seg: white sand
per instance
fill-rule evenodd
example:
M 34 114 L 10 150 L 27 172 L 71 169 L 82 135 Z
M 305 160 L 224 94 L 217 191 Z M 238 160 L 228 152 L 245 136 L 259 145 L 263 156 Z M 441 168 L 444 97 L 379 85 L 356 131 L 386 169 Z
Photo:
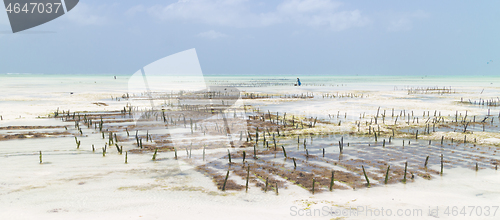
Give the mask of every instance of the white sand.
M 152 154 L 128 154 L 128 164 L 124 164 L 124 155 L 119 155 L 113 147 L 108 147 L 109 153 L 103 158 L 101 148 L 106 141 L 94 136 L 81 137 L 82 146 L 76 150 L 74 139 L 71 135 L 64 138 L 52 138 L 0 141 L 0 213 L 2 219 L 214 219 L 291 219 L 294 210 L 306 208 L 310 204 L 309 209 L 338 208 L 361 207 L 373 209 L 390 209 L 394 215 L 400 209 L 422 209 L 423 216 L 413 217 L 403 216 L 371 216 L 365 212 L 357 213 L 361 216 L 326 216 L 324 211 L 318 216 L 303 216 L 296 219 L 334 219 L 338 217 L 349 219 L 436 219 L 429 215 L 429 208 L 439 207 L 439 219 L 497 219 L 500 214 L 500 209 L 493 218 L 494 206 L 500 206 L 500 172 L 490 169 L 482 169 L 478 172 L 468 169 L 457 168 L 445 171 L 444 177 L 428 180 L 419 178 L 408 184 L 394 184 L 356 190 L 340 190 L 313 195 L 301 188 L 291 184 L 277 196 L 272 192 L 265 193 L 255 187 L 250 188 L 249 192 L 220 192 L 211 179 L 192 169 L 189 165 L 173 160 L 173 152 L 159 154 L 160 161 L 151 161 Z M 258 105 L 261 109 L 292 113 L 309 117 L 347 112 L 349 121 L 357 120 L 360 114 L 374 115 L 380 105 L 382 109 L 413 110 L 421 116 L 423 111 L 441 110 L 442 115 L 454 114 L 456 110 L 473 115 L 486 115 L 487 108 L 453 104 L 463 96 L 468 99 L 493 98 L 499 93 L 500 88 L 489 79 L 466 80 L 460 79 L 450 80 L 438 86 L 453 86 L 459 93 L 435 97 L 431 95 L 420 94 L 408 95 L 406 91 L 394 91 L 394 87 L 413 86 L 435 86 L 437 81 L 433 79 L 398 81 L 393 79 L 384 82 L 367 80 L 358 83 L 352 78 L 339 78 L 337 83 L 333 80 L 329 84 L 346 84 L 346 86 L 260 87 L 244 87 L 239 89 L 248 92 L 279 93 L 297 93 L 314 92 L 315 98 L 307 101 L 273 100 L 244 100 L 245 104 Z M 0 114 L 5 119 L 0 122 L 0 127 L 16 125 L 68 125 L 55 119 L 35 119 L 51 113 L 58 108 L 62 110 L 121 110 L 126 101 L 111 101 L 111 96 L 120 96 L 127 92 L 127 78 L 119 76 L 115 81 L 112 76 L 58 77 L 54 76 L 18 77 L 0 76 Z M 325 93 L 365 93 L 370 98 L 356 99 L 322 99 L 320 94 Z M 482 206 L 481 216 L 476 212 L 469 216 L 470 206 Z M 493 144 L 499 144 L 499 138 L 486 137 L 484 141 Z M 444 213 L 446 208 L 458 207 L 457 217 L 451 210 L 449 216 Z M 43 152 L 43 164 L 38 163 L 38 150 Z M 466 217 L 460 214 L 461 207 L 466 207 Z M 109 106 L 96 106 L 93 102 L 103 102 Z M 96 143 L 96 152 L 91 151 L 91 143 Z M 319 84 L 323 80 L 316 78 L 310 78 Z M 490 210 L 490 216 L 485 216 L 487 206 Z M 498 114 L 499 108 L 491 108 L 494 113 Z M 307 77 L 302 79 L 303 83 L 308 84 Z M 200 155 L 202 151 L 192 151 L 196 155 Z M 125 149 L 135 148 L 127 145 Z

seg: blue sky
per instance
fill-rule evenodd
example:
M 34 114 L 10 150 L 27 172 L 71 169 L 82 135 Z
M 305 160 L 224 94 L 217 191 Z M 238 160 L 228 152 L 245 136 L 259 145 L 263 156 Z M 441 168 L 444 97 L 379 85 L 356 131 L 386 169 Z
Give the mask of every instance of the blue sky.
M 142 1 L 82 0 L 74 9 L 62 17 L 24 32 L 11 34 L 6 12 L 0 12 L 0 73 L 91 74 L 132 74 L 140 68 L 163 57 L 192 48 L 196 48 L 204 74 L 246 75 L 251 74 L 282 75 L 312 75 L 316 74 L 343 75 L 500 75 L 500 17 L 498 1 L 383 1 L 283 0 L 161 0 Z

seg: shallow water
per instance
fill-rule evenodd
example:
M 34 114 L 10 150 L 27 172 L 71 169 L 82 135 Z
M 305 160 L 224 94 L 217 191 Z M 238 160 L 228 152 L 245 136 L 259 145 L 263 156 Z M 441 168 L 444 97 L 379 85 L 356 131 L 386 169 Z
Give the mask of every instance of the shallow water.
M 117 81 L 111 76 L 13 76 L 0 75 L 0 113 L 4 120 L 0 120 L 0 127 L 15 126 L 66 126 L 71 134 L 55 137 L 26 138 L 0 141 L 0 166 L 3 174 L 0 180 L 0 212 L 9 219 L 28 219 L 38 216 L 49 219 L 88 218 L 102 219 L 119 215 L 148 219 L 188 213 L 190 217 L 220 216 L 220 208 L 225 207 L 229 216 L 250 216 L 263 218 L 290 219 L 290 206 L 307 207 L 304 200 L 317 202 L 310 207 L 321 207 L 322 201 L 333 207 L 353 205 L 360 206 L 399 208 L 428 208 L 429 206 L 472 205 L 490 206 L 499 202 L 500 193 L 495 186 L 500 183 L 495 166 L 500 160 L 495 143 L 485 144 L 482 140 L 499 138 L 497 108 L 491 108 L 494 125 L 485 124 L 485 133 L 479 125 L 470 126 L 467 130 L 473 132 L 465 145 L 459 125 L 439 126 L 429 135 L 423 135 L 424 124 L 422 112 L 426 111 L 425 120 L 436 111 L 448 121 L 453 120 L 456 112 L 482 119 L 489 108 L 459 104 L 460 98 L 475 100 L 495 97 L 500 90 L 494 77 L 455 78 L 445 77 L 400 77 L 326 76 L 300 77 L 304 84 L 300 87 L 293 86 L 296 77 L 282 76 L 275 77 L 253 76 L 232 77 L 218 76 L 204 76 L 209 85 L 239 85 L 241 92 L 278 95 L 270 99 L 245 99 L 237 101 L 235 121 L 228 123 L 233 132 L 231 139 L 225 135 L 223 118 L 217 116 L 194 121 L 201 127 L 193 131 L 173 114 L 167 131 L 165 124 L 154 121 L 129 130 L 129 137 L 124 130 L 136 126 L 134 117 L 129 115 L 103 115 L 105 139 L 99 130 L 79 122 L 83 135 L 76 129 L 74 121 L 49 118 L 36 119 L 57 111 L 89 111 L 79 113 L 82 121 L 85 114 L 102 114 L 112 111 L 119 112 L 129 103 L 121 96 L 127 93 L 127 77 L 119 75 Z M 273 123 L 248 120 L 248 116 L 265 116 L 269 109 L 275 118 L 278 111 L 280 119 L 286 111 L 288 121 L 293 113 L 306 126 L 284 131 L 288 137 L 276 137 L 277 145 L 275 152 L 272 136 L 266 135 L 270 148 L 263 147 L 262 138 L 256 148 L 258 159 L 253 159 L 253 143 L 245 145 L 247 132 L 254 136 L 256 126 L 273 128 L 270 132 L 276 134 Z M 387 115 L 413 112 L 420 122 L 407 125 L 404 117 L 398 121 L 397 137 L 388 142 L 391 132 L 385 128 L 394 122 L 394 117 L 385 117 L 382 134 L 376 143 L 372 135 L 367 135 L 368 125 L 379 109 Z M 407 88 L 452 86 L 453 94 L 408 94 Z M 109 146 L 108 130 L 115 132 L 124 151 L 121 155 L 113 144 Z M 363 98 L 323 98 L 322 94 L 363 94 Z M 229 179 L 235 188 L 222 193 L 220 187 L 229 168 Z M 153 146 L 150 150 L 138 151 L 134 134 L 137 129 L 144 145 Z M 279 99 L 279 95 L 312 94 L 315 98 L 299 99 Z M 247 165 L 253 168 L 248 194 L 244 191 Z M 27 133 L 30 129 L 0 130 L 0 135 Z M 56 128 L 31 129 L 35 132 L 46 133 L 66 130 L 60 127 Z M 329 193 L 329 182 L 332 169 L 336 171 L 334 191 Z M 158 151 L 155 162 L 152 159 L 157 142 L 169 147 Z M 318 127 L 309 127 L 305 118 L 318 118 Z M 383 184 L 387 165 L 391 165 L 388 185 Z M 367 188 L 361 165 L 363 164 L 372 187 Z M 408 162 L 407 183 L 402 183 L 405 162 Z M 440 154 L 444 154 L 444 174 L 440 175 Z M 344 143 L 343 154 L 339 152 L 338 142 L 342 136 Z M 203 165 L 212 172 L 208 174 L 195 170 Z M 419 141 L 413 138 L 416 129 L 423 134 Z M 312 194 L 312 177 L 316 180 L 316 194 Z M 229 167 L 227 149 L 231 152 L 232 163 Z M 150 134 L 154 140 L 147 143 L 145 133 Z M 242 163 L 242 150 L 246 151 L 246 163 Z M 439 144 L 441 135 L 447 135 L 443 145 Z M 271 182 L 266 194 L 265 177 Z M 234 148 L 229 147 L 229 140 L 239 144 Z M 275 184 L 279 185 L 279 195 L 274 194 Z M 280 146 L 285 146 L 287 156 L 286 160 Z M 347 219 L 366 219 L 361 216 L 351 216 Z M 78 150 L 74 136 L 82 143 Z M 171 147 L 177 147 L 177 161 Z M 361 131 L 357 132 L 356 122 L 361 123 Z M 183 104 L 200 102 L 186 99 Z M 227 120 L 232 120 L 233 112 L 229 111 Z M 254 113 L 248 105 L 261 110 Z M 300 144 L 296 139 L 295 133 L 300 133 Z M 423 165 L 429 155 L 427 170 Z M 93 118 L 93 123 L 98 123 L 101 118 Z M 108 106 L 92 104 L 100 101 Z M 105 146 L 107 151 L 103 157 L 102 150 Z M 40 150 L 43 162 L 39 163 Z M 240 131 L 244 132 L 240 143 Z M 171 139 L 172 143 L 160 142 Z M 306 154 L 303 143 L 306 139 Z M 329 220 L 333 216 L 322 216 Z M 149 107 L 147 103 L 139 108 Z M 408 131 L 408 137 L 401 137 Z M 128 161 L 125 165 L 125 151 Z

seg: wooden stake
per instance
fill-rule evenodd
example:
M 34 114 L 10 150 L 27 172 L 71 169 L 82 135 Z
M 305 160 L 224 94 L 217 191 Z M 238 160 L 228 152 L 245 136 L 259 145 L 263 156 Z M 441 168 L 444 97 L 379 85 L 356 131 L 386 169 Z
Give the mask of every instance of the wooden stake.
M 268 184 L 268 177 L 266 177 L 265 188 L 265 192 L 267 192 Z
M 250 164 L 247 169 L 246 185 L 246 192 L 248 192 L 248 188 L 249 178 Z
M 152 159 L 154 162 L 156 160 L 157 150 L 159 149 L 156 148 L 153 156 Z
M 229 170 L 228 170 L 223 184 L 222 191 L 225 191 L 226 184 L 228 179 L 229 174 Z
M 367 186 L 369 189 L 370 185 L 369 178 L 368 178 L 363 165 L 362 164 L 362 169 L 366 180 L 367 182 Z
M 441 170 L 440 174 L 442 175 L 443 173 L 443 162 L 444 164 L 443 158 L 443 154 L 441 154 Z
M 388 165 L 387 169 L 384 183 L 387 184 L 388 182 L 389 175 L 390 165 Z
M 334 171 L 332 171 L 332 174 L 330 184 L 329 190 L 332 191 L 333 190 L 334 180 Z
M 276 182 L 276 195 L 278 195 L 278 184 Z
M 312 182 L 312 193 L 314 196 L 315 188 L 315 180 L 313 177 Z
M 257 153 L 255 143 L 254 145 L 254 157 L 253 155 L 254 159 L 257 159 Z
M 405 167 L 404 176 L 403 183 L 406 183 L 406 179 L 407 169 L 407 160 L 405 163 Z

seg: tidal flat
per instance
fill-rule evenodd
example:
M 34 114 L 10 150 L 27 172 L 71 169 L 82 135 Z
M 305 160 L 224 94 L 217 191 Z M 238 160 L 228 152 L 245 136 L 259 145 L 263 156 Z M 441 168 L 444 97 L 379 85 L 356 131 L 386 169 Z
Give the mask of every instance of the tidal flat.
M 423 214 L 412 218 L 425 218 L 460 219 L 468 216 L 451 216 L 444 213 L 447 207 L 491 207 L 490 217 L 494 219 L 493 210 L 500 202 L 499 177 L 500 121 L 500 79 L 493 77 L 398 77 L 352 76 L 348 77 L 320 76 L 301 77 L 302 86 L 294 86 L 294 76 L 266 77 L 262 76 L 229 77 L 205 76 L 206 90 L 186 90 L 182 83 L 165 91 L 130 91 L 127 76 L 36 76 L 23 76 L 1 76 L 0 99 L 0 166 L 3 174 L 0 180 L 0 213 L 8 219 L 53 219 L 124 218 L 139 219 L 188 218 L 260 218 L 287 219 L 300 213 L 292 210 L 321 210 L 318 215 L 302 217 L 321 219 L 365 219 L 371 215 L 365 209 L 392 209 L 395 215 L 383 217 L 397 219 L 396 210 L 421 209 Z M 340 215 L 323 211 L 324 207 L 349 212 L 355 210 L 358 215 Z M 430 208 L 439 207 L 439 215 L 430 214 Z

